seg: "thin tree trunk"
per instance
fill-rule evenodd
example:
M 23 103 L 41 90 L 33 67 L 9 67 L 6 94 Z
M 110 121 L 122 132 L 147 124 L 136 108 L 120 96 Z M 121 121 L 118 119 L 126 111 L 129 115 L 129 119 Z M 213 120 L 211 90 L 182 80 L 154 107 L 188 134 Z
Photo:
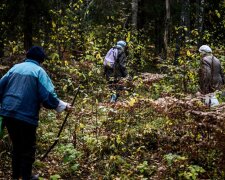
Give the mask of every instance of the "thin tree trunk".
M 138 15 L 138 0 L 132 0 L 132 27 L 136 29 L 137 29 Z
M 161 18 L 159 17 L 155 19 L 155 55 L 159 58 L 158 60 L 160 61 L 165 60 L 165 49 L 164 38 L 165 26 L 163 26 L 164 22 L 164 14 Z
M 185 33 L 185 38 L 189 37 L 190 27 L 190 0 L 183 0 L 182 4 L 181 19 L 181 25 L 185 27 L 183 28 L 186 28 Z
M 165 54 L 165 60 L 167 57 L 167 53 L 168 45 L 169 35 L 170 19 L 170 0 L 165 0 L 166 6 L 166 16 L 165 25 L 164 38 Z
M 196 23 L 197 27 L 196 28 L 198 31 L 199 37 L 198 42 L 198 46 L 199 48 L 202 44 L 202 36 L 203 32 L 204 16 L 204 8 L 205 0 L 196 0 L 196 11 L 197 19 L 196 17 L 197 22 Z
M 33 3 L 32 0 L 24 0 L 25 11 L 24 16 L 24 49 L 27 50 L 32 46 L 32 41 L 33 31 L 32 16 L 33 14 L 31 10 L 33 8 L 31 8 Z
M 174 65 L 178 65 L 178 59 L 180 55 L 180 49 L 182 45 L 182 41 L 185 42 L 187 41 L 185 40 L 189 37 L 190 27 L 190 0 L 182 0 L 181 3 L 181 17 L 180 26 L 183 27 L 178 30 L 178 34 L 176 38 L 176 48 L 174 61 Z M 182 35 L 183 33 L 184 35 L 184 36 Z

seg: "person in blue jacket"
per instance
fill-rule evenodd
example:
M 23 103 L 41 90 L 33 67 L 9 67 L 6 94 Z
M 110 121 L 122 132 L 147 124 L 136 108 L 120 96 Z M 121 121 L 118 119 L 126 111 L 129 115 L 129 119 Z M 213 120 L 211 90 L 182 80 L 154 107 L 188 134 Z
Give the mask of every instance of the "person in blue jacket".
M 70 111 L 72 108 L 70 104 L 63 101 L 58 98 L 51 80 L 45 71 L 40 65 L 46 58 L 46 55 L 42 47 L 37 46 L 33 46 L 27 52 L 25 61 L 19 64 L 14 65 L 0 80 L 0 116 L 2 116 L 12 142 L 13 149 L 12 152 L 12 178 L 15 179 L 22 177 L 23 180 L 38 179 L 38 177 L 32 176 L 32 166 L 35 160 L 36 142 L 36 131 L 38 124 L 39 116 L 39 112 L 41 105 L 49 109 L 54 109 L 58 112 L 62 112 L 64 110 Z

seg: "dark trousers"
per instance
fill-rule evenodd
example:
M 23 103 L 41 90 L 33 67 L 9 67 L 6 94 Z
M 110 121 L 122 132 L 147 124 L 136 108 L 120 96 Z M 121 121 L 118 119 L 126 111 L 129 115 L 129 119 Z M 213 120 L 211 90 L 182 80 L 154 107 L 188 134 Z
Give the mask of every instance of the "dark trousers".
M 119 78 L 115 78 L 114 75 L 114 69 L 108 66 L 104 66 L 104 74 L 106 78 L 106 79 L 108 82 L 109 87 L 113 92 L 113 90 L 117 92 L 113 93 L 112 94 L 110 98 L 110 102 L 116 102 L 119 97 L 120 96 L 119 91 L 124 90 L 124 86 L 117 83 L 119 83 Z
M 104 74 L 106 78 L 107 81 L 111 83 L 113 83 L 112 79 L 111 79 L 114 75 L 114 69 L 113 68 L 108 66 L 104 66 Z
M 14 179 L 18 179 L 22 176 L 22 180 L 30 180 L 32 171 L 32 164 L 33 164 L 35 160 L 36 142 L 36 126 L 27 123 L 20 120 L 14 119 L 15 118 L 4 117 L 4 122 L 8 131 L 10 137 L 12 142 L 13 147 L 12 156 L 12 172 L 13 170 L 12 178 Z

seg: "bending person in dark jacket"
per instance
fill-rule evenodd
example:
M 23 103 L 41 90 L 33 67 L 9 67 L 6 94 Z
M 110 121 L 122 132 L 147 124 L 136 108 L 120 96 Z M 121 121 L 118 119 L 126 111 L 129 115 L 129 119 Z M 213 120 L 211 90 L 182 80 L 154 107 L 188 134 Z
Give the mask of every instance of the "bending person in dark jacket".
M 128 75 L 126 67 L 126 64 L 127 62 L 125 50 L 126 46 L 126 42 L 124 41 L 118 41 L 117 44 L 108 51 L 106 56 L 104 60 L 104 72 L 106 76 L 106 80 L 112 82 L 112 81 L 115 82 L 119 81 L 120 78 L 125 77 Z
M 104 73 L 107 81 L 109 82 L 110 86 L 115 86 L 116 90 L 119 90 L 121 87 L 119 85 L 115 85 L 119 82 L 120 79 L 128 76 L 126 65 L 127 61 L 126 56 L 125 49 L 127 45 L 126 42 L 121 40 L 117 42 L 116 46 L 113 47 L 108 51 L 106 56 L 104 60 Z M 117 93 L 112 95 L 111 102 L 115 102 L 119 96 L 118 91 Z
M 27 53 L 25 62 L 13 66 L 0 80 L 0 103 L 1 101 L 0 115 L 3 116 L 4 121 L 12 142 L 13 147 L 12 158 L 12 168 L 13 172 L 12 177 L 14 179 L 18 179 L 22 176 L 22 180 L 28 180 L 32 179 L 32 165 L 35 160 L 36 142 L 36 129 L 38 124 L 40 105 L 42 104 L 45 108 L 54 109 L 58 112 L 65 110 L 71 110 L 70 104 L 64 102 L 58 98 L 54 90 L 54 87 L 49 77 L 45 71 L 40 65 L 44 60 L 46 56 L 42 48 L 38 46 L 33 46 Z

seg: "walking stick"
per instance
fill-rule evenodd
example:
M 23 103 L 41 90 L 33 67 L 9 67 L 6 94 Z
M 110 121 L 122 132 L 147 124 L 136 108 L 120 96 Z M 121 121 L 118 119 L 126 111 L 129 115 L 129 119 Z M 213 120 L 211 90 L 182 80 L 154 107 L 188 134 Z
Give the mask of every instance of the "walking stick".
M 59 131 L 55 141 L 44 155 L 41 159 L 42 162 L 47 156 L 50 152 L 55 146 L 58 142 L 59 140 L 59 138 L 64 126 L 65 125 L 67 120 L 70 113 L 68 112 L 65 118 Z M 75 95 L 73 101 L 71 105 L 72 107 L 74 105 L 75 101 L 80 89 L 80 86 L 79 86 Z

